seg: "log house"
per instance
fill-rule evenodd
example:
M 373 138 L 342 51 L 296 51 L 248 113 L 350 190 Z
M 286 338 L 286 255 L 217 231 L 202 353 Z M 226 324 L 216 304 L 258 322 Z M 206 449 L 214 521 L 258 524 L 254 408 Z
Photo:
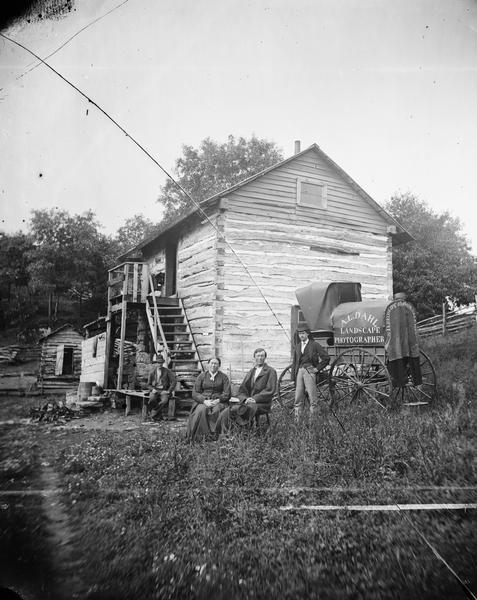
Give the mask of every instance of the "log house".
M 233 381 L 239 381 L 250 366 L 254 349 L 263 346 L 267 350 L 269 363 L 279 371 L 290 362 L 291 340 L 298 317 L 295 290 L 313 281 L 361 281 L 363 298 L 384 298 L 392 296 L 392 246 L 411 239 L 411 235 L 315 144 L 278 164 L 202 202 L 202 211 L 194 208 L 158 231 L 121 257 L 136 272 L 111 279 L 123 286 L 122 309 L 114 309 L 109 298 L 108 321 L 121 315 L 123 341 L 127 325 L 129 304 L 123 302 L 131 285 L 138 288 L 135 302 L 146 303 L 147 279 L 150 280 L 149 296 L 154 296 L 153 278 L 161 277 L 161 292 L 156 299 L 158 323 L 149 316 L 152 337 L 161 347 L 161 340 L 173 348 L 179 334 L 190 344 L 188 357 L 195 360 L 196 367 L 213 355 L 221 356 L 223 370 L 231 375 Z M 166 310 L 177 311 L 177 318 L 164 316 Z M 110 325 L 108 337 L 109 353 L 113 338 Z M 162 321 L 164 331 L 160 336 L 157 330 Z M 174 368 L 180 371 L 180 355 Z

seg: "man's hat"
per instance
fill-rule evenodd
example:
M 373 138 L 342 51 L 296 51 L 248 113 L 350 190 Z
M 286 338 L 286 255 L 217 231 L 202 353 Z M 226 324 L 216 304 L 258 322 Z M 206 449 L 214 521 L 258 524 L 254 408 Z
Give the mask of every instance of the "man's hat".
M 307 324 L 305 323 L 299 323 L 297 329 L 298 332 L 305 331 L 308 333 L 309 332 L 309 328 Z
M 245 426 L 250 423 L 250 419 L 247 418 L 249 411 L 249 407 L 244 404 L 233 405 L 230 414 L 232 419 L 237 425 L 241 426 Z

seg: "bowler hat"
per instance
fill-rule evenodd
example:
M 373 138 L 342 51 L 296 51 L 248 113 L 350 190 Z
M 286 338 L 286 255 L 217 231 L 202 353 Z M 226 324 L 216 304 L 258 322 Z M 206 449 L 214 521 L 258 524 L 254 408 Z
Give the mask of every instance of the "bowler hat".
M 298 332 L 305 331 L 308 333 L 309 332 L 309 328 L 307 324 L 305 323 L 299 323 L 297 329 Z

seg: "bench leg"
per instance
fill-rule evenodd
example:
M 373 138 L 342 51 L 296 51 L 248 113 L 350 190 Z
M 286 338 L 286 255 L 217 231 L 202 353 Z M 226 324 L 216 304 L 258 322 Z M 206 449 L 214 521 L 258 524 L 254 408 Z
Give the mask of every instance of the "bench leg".
M 143 395 L 142 402 L 142 420 L 145 421 L 147 417 L 147 403 L 148 401 L 146 397 L 144 396 Z
M 171 395 L 169 399 L 168 406 L 168 417 L 174 417 L 175 413 L 175 406 L 176 402 L 175 397 Z
M 268 427 L 270 427 L 270 422 L 269 413 L 260 413 L 255 416 L 255 423 L 258 430 L 260 427 L 260 421 L 261 417 L 265 417 Z
M 130 395 L 126 395 L 126 403 L 125 412 L 125 416 L 126 418 L 129 414 L 131 409 L 131 397 Z

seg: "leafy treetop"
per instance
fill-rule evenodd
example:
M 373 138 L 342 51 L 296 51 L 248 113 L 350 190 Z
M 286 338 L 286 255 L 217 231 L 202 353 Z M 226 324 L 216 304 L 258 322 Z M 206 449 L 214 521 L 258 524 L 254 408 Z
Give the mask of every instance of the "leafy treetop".
M 120 255 L 126 252 L 141 242 L 143 239 L 148 237 L 153 234 L 158 227 L 158 223 L 153 222 L 142 214 L 137 214 L 132 217 L 128 218 L 120 228 L 118 228 L 114 241 L 117 245 L 116 254 Z
M 249 139 L 229 135 L 227 141 L 221 144 L 209 138 L 204 139 L 197 149 L 187 145 L 183 145 L 183 156 L 176 160 L 175 171 L 178 181 L 195 201 L 201 201 L 246 179 L 283 160 L 281 151 L 274 142 L 258 138 L 254 135 Z M 162 188 L 158 201 L 165 206 L 164 222 L 168 222 L 193 207 L 190 201 L 172 181 L 168 180 Z
M 416 239 L 393 249 L 393 274 L 395 291 L 406 291 L 410 299 L 416 306 L 419 318 L 424 318 L 440 311 L 444 301 L 458 306 L 474 302 L 477 283 L 477 266 L 476 257 L 471 254 L 469 245 L 462 231 L 462 225 L 459 219 L 451 216 L 448 211 L 438 214 L 431 210 L 427 204 L 410 193 L 394 195 L 385 207 L 411 234 Z

